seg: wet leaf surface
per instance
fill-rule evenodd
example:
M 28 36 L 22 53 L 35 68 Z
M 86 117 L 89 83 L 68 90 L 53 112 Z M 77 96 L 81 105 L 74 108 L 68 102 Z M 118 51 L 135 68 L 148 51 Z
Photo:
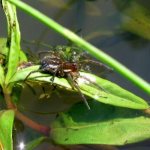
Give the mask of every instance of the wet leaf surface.
M 83 103 L 79 103 L 72 107 L 68 112 L 62 113 L 55 120 L 52 125 L 51 137 L 55 143 L 60 144 L 97 144 L 120 145 L 124 145 L 130 143 L 138 142 L 150 138 L 150 128 L 149 130 L 150 122 L 150 118 L 144 115 L 141 111 L 113 106 L 100 103 L 96 101 L 93 101 L 89 102 L 90 106 L 91 106 L 91 110 L 89 111 L 85 108 Z

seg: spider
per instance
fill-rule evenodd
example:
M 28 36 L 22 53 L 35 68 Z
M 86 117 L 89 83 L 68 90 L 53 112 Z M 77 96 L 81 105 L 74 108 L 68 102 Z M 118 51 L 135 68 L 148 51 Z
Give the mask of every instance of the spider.
M 83 62 L 84 63 L 92 62 L 98 64 L 102 67 L 105 67 L 106 69 L 110 69 L 110 68 L 101 63 L 91 60 L 86 60 L 88 59 L 82 60 L 81 59 L 82 53 L 76 51 L 77 47 L 61 46 L 56 46 L 53 51 L 45 51 L 39 52 L 40 62 L 39 64 L 40 66 L 38 70 L 30 72 L 27 76 L 26 79 L 33 73 L 38 72 L 39 72 L 52 75 L 51 82 L 52 80 L 52 84 L 53 84 L 55 77 L 62 78 L 66 78 L 70 85 L 71 85 L 72 89 L 76 89 L 81 97 L 87 108 L 90 110 L 90 107 L 85 97 L 81 91 L 78 85 L 77 80 L 80 76 L 79 70 L 80 72 L 81 70 Z M 41 58 L 41 54 L 42 56 L 43 54 L 47 54 L 45 55 Z

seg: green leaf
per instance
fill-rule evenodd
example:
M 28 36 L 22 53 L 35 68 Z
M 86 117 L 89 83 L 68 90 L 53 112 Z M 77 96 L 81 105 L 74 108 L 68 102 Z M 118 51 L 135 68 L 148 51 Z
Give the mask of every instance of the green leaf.
M 81 76 L 85 77 L 85 83 L 81 83 L 80 85 L 80 77 L 78 82 L 80 87 L 83 91 L 84 94 L 93 98 L 96 100 L 104 103 L 113 105 L 118 106 L 130 108 L 137 109 L 145 109 L 149 108 L 149 105 L 141 98 L 126 90 L 122 88 L 116 84 L 107 80 L 96 76 L 92 74 L 88 73 L 80 72 Z M 86 84 L 86 79 L 87 79 L 93 82 L 94 83 L 90 83 Z M 103 90 L 103 91 L 101 90 L 102 88 Z M 82 82 L 84 82 L 83 80 Z M 96 87 L 95 85 L 96 83 Z M 98 87 L 99 85 L 99 89 Z
M 6 80 L 5 83 L 7 84 L 9 83 L 9 79 L 12 77 L 16 70 L 18 65 L 19 60 L 20 48 L 20 34 L 19 25 L 17 19 L 16 11 L 16 7 L 5 0 L 2 0 L 2 5 L 4 9 L 4 11 L 6 15 L 8 27 L 8 41 L 9 45 L 8 50 L 9 48 L 8 63 L 8 71 L 6 76 Z
M 28 143 L 25 148 L 27 149 L 25 150 L 31 150 L 35 149 L 38 145 L 44 142 L 47 138 L 45 137 L 40 137 Z
M 85 107 L 83 103 L 79 103 L 72 107 L 69 111 L 65 113 L 61 113 L 52 124 L 51 127 L 51 138 L 55 143 L 60 144 L 66 145 L 69 144 L 96 144 L 119 145 L 124 145 L 129 143 L 133 143 L 145 140 L 150 138 L 150 119 L 148 116 L 144 116 L 141 112 L 136 110 L 118 107 L 113 106 L 100 103 L 99 103 L 95 101 L 91 101 L 90 103 L 91 109 L 89 112 Z
M 103 79 L 92 74 L 83 72 L 80 72 L 80 76 L 77 80 L 79 86 L 82 92 L 83 93 L 93 99 L 103 103 L 110 104 L 116 106 L 125 107 L 135 109 L 145 109 L 149 108 L 149 105 L 141 98 L 122 88 L 114 83 L 111 82 L 105 79 Z M 28 75 L 31 71 L 35 71 L 38 70 L 39 66 L 34 66 L 19 70 L 18 70 L 11 80 L 9 81 L 12 82 L 16 82 L 24 80 Z M 43 81 L 47 82 L 51 82 L 51 76 L 47 74 L 43 74 L 38 72 L 39 73 L 34 73 L 29 76 L 28 79 Z M 67 89 L 72 90 L 71 86 L 69 84 L 66 79 L 62 78 L 59 78 L 55 77 L 54 83 Z M 46 77 L 41 77 L 44 76 Z
M 0 145 L 2 148 L 0 149 L 5 150 L 13 150 L 13 145 L 12 136 L 12 132 L 14 117 L 14 111 L 12 110 L 8 110 L 6 111 L 0 111 Z

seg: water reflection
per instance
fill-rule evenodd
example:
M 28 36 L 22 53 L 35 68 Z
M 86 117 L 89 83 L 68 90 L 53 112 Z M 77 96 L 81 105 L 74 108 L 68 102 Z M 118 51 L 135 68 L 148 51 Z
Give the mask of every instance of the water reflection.
M 150 1 L 146 0 L 128 0 L 124 1 L 120 0 L 97 0 L 93 1 L 79 0 L 59 0 L 55 1 L 49 0 L 38 0 L 35 2 L 34 0 L 30 1 L 25 0 L 25 1 L 49 16 L 60 22 L 63 25 L 74 31 L 81 29 L 79 35 L 91 42 L 93 44 L 102 49 L 114 57 L 134 71 L 145 79 L 145 80 L 150 81 L 150 71 L 148 70 L 150 63 L 149 59 L 150 53 L 150 42 L 149 44 L 150 36 L 150 13 L 149 11 Z M 59 36 L 58 34 L 42 25 L 22 12 L 19 11 L 19 20 L 21 24 L 22 39 L 31 40 L 35 40 L 38 42 L 48 43 L 52 45 L 63 45 L 67 43 L 67 40 Z M 35 109 L 39 111 L 48 110 L 54 111 L 57 107 L 60 111 L 63 104 L 65 103 L 62 101 L 68 97 L 75 99 L 77 98 L 72 93 L 66 92 L 60 92 L 65 95 L 63 96 L 52 98 L 55 105 L 52 105 L 51 102 L 46 101 L 44 105 L 42 101 L 37 101 L 37 96 L 35 96 L 28 91 L 24 91 L 23 95 L 27 95 L 26 97 L 22 96 L 21 103 L 32 109 Z M 150 97 L 148 96 L 124 79 L 120 75 L 114 74 L 108 78 L 129 90 L 147 99 Z M 47 116 L 42 116 L 30 114 L 29 112 L 25 112 L 33 118 L 49 124 L 51 119 Z M 37 44 L 36 46 L 30 45 L 24 47 L 24 49 L 29 48 L 35 52 L 39 49 L 46 49 Z M 148 141 L 145 145 L 145 149 L 149 149 L 149 144 Z M 1 21 L 2 27 L 6 26 L 4 22 L 5 21 Z M 1 31 L 2 35 L 6 32 L 3 27 L 3 30 Z M 20 147 L 24 147 L 24 144 L 20 142 Z M 30 132 L 31 131 L 27 131 L 27 134 L 35 134 Z M 128 147 L 123 147 L 119 149 L 128 149 Z M 64 107 L 68 107 L 69 99 L 68 102 Z M 130 149 L 135 148 L 131 146 Z M 51 118 L 54 119 L 55 115 Z M 140 149 L 144 149 L 143 147 Z

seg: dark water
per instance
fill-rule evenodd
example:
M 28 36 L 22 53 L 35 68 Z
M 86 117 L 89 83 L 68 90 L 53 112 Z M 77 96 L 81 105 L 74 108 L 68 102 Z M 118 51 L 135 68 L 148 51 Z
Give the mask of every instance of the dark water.
M 124 1 L 118 0 L 97 0 L 93 1 L 79 0 L 59 0 L 55 2 L 51 0 L 31 0 L 30 2 L 26 0 L 27 3 L 56 20 L 61 24 L 66 27 L 74 31 L 80 30 L 79 35 L 86 39 L 93 44 L 112 56 L 132 70 L 144 79 L 150 83 L 150 74 L 149 67 L 150 63 L 149 59 L 150 55 L 150 11 L 148 10 L 150 3 L 148 0 L 128 0 Z M 53 31 L 47 28 L 36 20 L 19 10 L 19 19 L 22 37 L 22 40 L 29 41 L 39 41 L 34 44 L 28 44 L 28 45 L 23 42 L 24 49 L 30 48 L 34 52 L 42 49 L 47 49 L 36 43 L 41 42 L 53 45 L 67 44 L 67 40 L 62 37 Z M 31 91 L 27 88 L 22 95 L 21 105 L 24 105 L 25 107 L 40 111 L 45 110 L 49 111 L 49 110 L 53 111 L 54 106 L 59 104 L 60 110 L 64 102 L 55 98 L 55 105 L 52 107 L 51 102 L 47 101 L 37 101 L 37 96 L 33 95 Z M 107 76 L 112 81 L 140 96 L 145 99 L 149 102 L 150 98 L 142 91 L 122 77 L 116 73 L 114 73 Z M 123 150 L 148 150 L 150 147 L 150 141 L 146 141 L 140 143 L 127 146 L 124 146 L 117 148 Z M 38 121 L 48 124 L 50 119 L 48 115 L 34 115 L 28 112 L 27 113 L 28 115 Z M 6 36 L 6 27 L 5 18 L 2 13 L 2 10 L 0 10 L 0 30 L 1 36 Z M 24 133 L 19 135 L 19 138 L 26 142 L 28 138 L 29 139 L 36 136 L 36 132 L 29 136 L 30 129 L 25 129 L 28 130 Z M 42 93 L 41 89 L 37 88 L 37 93 Z M 70 104 L 65 104 L 65 108 Z M 24 100 L 24 95 L 27 95 L 25 99 Z M 43 149 L 42 147 L 37 150 Z

